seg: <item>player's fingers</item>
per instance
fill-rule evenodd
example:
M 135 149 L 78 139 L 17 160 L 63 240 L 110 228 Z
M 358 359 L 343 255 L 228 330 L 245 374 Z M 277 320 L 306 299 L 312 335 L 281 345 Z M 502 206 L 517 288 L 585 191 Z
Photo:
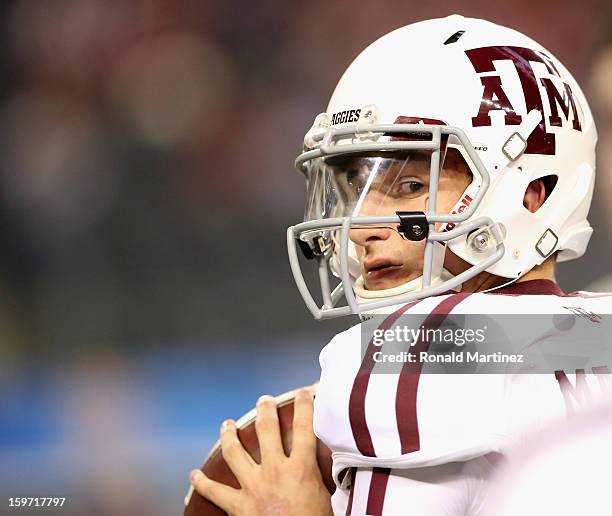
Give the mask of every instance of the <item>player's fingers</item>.
M 313 463 L 316 459 L 316 437 L 313 430 L 313 395 L 310 389 L 303 388 L 296 392 L 294 403 L 293 438 L 291 457 L 300 461 Z
M 285 457 L 280 434 L 279 422 L 276 401 L 272 396 L 264 395 L 258 399 L 256 407 L 256 417 L 255 426 L 261 454 L 262 463 L 267 460 L 276 460 L 280 457 Z
M 236 425 L 233 420 L 225 420 L 221 426 L 220 437 L 222 454 L 224 459 L 236 477 L 242 487 L 245 487 L 245 483 L 252 475 L 255 462 L 244 448 L 238 437 Z
M 233 514 L 239 506 L 239 498 L 241 494 L 240 490 L 228 486 L 210 479 L 199 470 L 193 470 L 190 474 L 190 482 L 196 491 L 202 496 L 208 499 L 229 514 Z

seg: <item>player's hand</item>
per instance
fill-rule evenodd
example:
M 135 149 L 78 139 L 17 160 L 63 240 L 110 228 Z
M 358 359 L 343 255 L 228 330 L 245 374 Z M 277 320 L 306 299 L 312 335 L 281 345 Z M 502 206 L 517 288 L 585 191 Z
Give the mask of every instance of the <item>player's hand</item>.
M 316 459 L 316 438 L 313 431 L 313 394 L 307 389 L 301 389 L 296 394 L 294 406 L 293 435 L 292 449 L 289 458 L 285 455 L 281 439 L 278 416 L 275 401 L 271 396 L 263 396 L 257 401 L 255 426 L 261 453 L 261 464 L 257 464 L 243 447 L 238 438 L 235 422 L 231 420 L 225 421 L 221 428 L 221 446 L 224 459 L 240 483 L 241 489 L 236 489 L 210 479 L 197 469 L 191 472 L 190 481 L 198 493 L 211 501 L 232 516 L 272 515 L 277 516 L 324 516 L 332 514 L 330 495 L 323 483 Z

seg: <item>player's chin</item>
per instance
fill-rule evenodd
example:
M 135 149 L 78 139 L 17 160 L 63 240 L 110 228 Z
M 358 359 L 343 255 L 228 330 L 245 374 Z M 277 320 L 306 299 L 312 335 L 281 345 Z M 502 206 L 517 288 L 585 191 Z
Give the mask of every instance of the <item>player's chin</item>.
M 373 291 L 390 289 L 404 284 L 419 276 L 416 274 L 408 274 L 403 267 L 399 266 L 400 267 L 388 267 L 384 269 L 368 272 L 365 276 L 364 283 L 367 290 L 371 290 Z

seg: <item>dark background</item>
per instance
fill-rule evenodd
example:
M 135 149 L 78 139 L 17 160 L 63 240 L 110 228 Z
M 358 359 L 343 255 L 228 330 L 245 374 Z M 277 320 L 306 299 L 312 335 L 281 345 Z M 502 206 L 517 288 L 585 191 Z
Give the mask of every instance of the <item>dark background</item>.
M 570 69 L 590 97 L 603 142 L 609 140 L 610 108 L 610 4 L 593 0 L 575 1 L 474 0 L 448 5 L 413 1 L 303 1 L 23 0 L 1 2 L 0 14 L 0 402 L 0 512 L 8 512 L 8 496 L 68 496 L 63 515 L 167 515 L 180 513 L 190 468 L 199 464 L 216 437 L 218 424 L 226 417 L 239 417 L 264 392 L 276 394 L 318 378 L 317 352 L 335 332 L 350 325 L 351 319 L 314 323 L 300 299 L 287 264 L 285 228 L 301 220 L 305 189 L 302 177 L 291 168 L 306 130 L 325 105 L 343 70 L 365 45 L 398 26 L 455 12 L 511 26 L 540 41 Z M 612 181 L 605 146 L 590 220 L 596 231 L 585 258 L 560 266 L 558 278 L 565 291 L 579 289 L 611 272 Z

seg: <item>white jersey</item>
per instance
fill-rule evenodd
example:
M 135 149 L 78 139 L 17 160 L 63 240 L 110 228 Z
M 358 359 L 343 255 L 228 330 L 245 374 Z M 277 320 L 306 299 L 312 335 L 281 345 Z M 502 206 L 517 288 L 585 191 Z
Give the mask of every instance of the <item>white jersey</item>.
M 333 452 L 333 474 L 338 488 L 332 499 L 335 514 L 373 515 L 384 516 L 410 513 L 422 516 L 453 516 L 479 514 L 488 474 L 498 457 L 536 428 L 543 427 L 575 410 L 576 401 L 585 401 L 584 391 L 593 393 L 590 399 L 599 399 L 608 378 L 606 364 L 585 373 L 572 371 L 543 374 L 421 374 L 419 369 L 409 367 L 400 374 L 372 374 L 375 365 L 372 357 L 375 349 L 369 345 L 362 359 L 361 331 L 359 324 L 338 335 L 321 351 L 320 358 L 322 372 L 315 404 L 315 433 Z M 494 293 L 461 293 L 432 297 L 406 305 L 389 316 L 390 321 L 401 313 L 424 314 L 424 318 L 446 314 L 530 314 L 572 314 L 595 320 L 600 314 L 612 313 L 612 295 L 579 293 L 565 296 L 552 281 L 534 280 L 513 285 Z M 542 328 L 542 332 L 533 334 L 533 342 L 540 342 L 550 335 L 549 328 Z
M 491 482 L 484 511 L 485 516 L 516 516 L 553 514 L 557 516 L 574 516 L 578 515 L 601 516 L 610 515 L 610 470 L 612 462 L 612 400 L 594 410 L 586 412 L 562 425 L 556 425 L 532 436 L 530 444 L 512 455 L 512 461 L 499 470 Z

